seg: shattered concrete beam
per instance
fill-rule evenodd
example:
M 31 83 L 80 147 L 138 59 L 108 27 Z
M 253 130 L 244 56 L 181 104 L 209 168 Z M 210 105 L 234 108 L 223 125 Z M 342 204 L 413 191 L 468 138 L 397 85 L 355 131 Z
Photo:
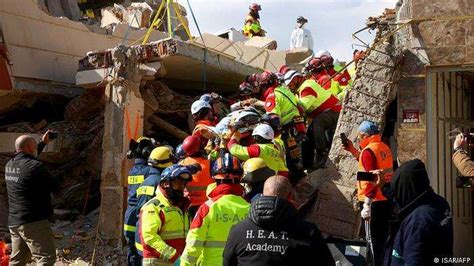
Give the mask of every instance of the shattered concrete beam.
M 262 72 L 262 69 L 257 68 L 235 60 L 232 56 L 210 49 L 206 49 L 201 45 L 174 39 L 167 39 L 142 45 L 131 46 L 130 49 L 134 51 L 136 55 L 135 59 L 137 63 L 146 64 L 157 61 L 163 62 L 158 68 L 163 68 L 167 71 L 161 71 L 159 76 L 168 79 L 174 79 L 185 80 L 195 82 L 202 82 L 202 71 L 205 61 L 207 76 L 206 82 L 218 84 L 222 87 L 236 87 L 239 81 L 249 74 Z M 90 52 L 85 57 L 79 61 L 79 71 L 76 76 L 77 84 L 83 84 L 92 83 L 98 79 L 98 77 L 92 78 L 89 82 L 82 72 L 94 70 L 111 68 L 115 65 L 112 56 L 112 49 L 102 51 Z M 98 76 L 92 73 L 91 76 Z

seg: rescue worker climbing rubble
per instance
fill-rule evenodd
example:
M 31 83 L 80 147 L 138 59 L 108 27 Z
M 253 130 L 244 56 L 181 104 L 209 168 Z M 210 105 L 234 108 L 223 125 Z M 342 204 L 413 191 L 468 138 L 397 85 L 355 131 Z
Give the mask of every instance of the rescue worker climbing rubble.
M 363 172 L 378 171 L 384 184 L 384 188 L 380 188 L 375 182 L 365 181 L 357 181 L 357 197 L 361 211 L 361 216 L 363 220 L 363 224 L 370 221 L 369 225 L 372 239 L 374 255 L 374 265 L 382 265 L 384 254 L 384 243 L 388 236 L 389 219 L 391 214 L 391 209 L 390 204 L 387 200 L 382 191 L 389 187 L 393 174 L 393 162 L 391 150 L 381 139 L 382 138 L 377 125 L 371 121 L 365 120 L 360 125 L 358 129 L 358 135 L 359 145 L 362 151 L 358 151 L 350 140 L 347 140 L 347 145 L 343 146 L 345 150 L 349 151 L 359 162 L 359 171 Z
M 186 167 L 176 165 L 172 165 L 164 170 L 158 187 L 156 196 L 145 204 L 142 208 L 140 212 L 138 227 L 138 232 L 143 248 L 143 265 L 171 265 L 178 260 L 184 249 L 186 236 L 188 232 L 189 224 L 189 217 L 187 213 L 187 209 L 190 203 L 188 198 L 184 196 L 184 191 L 186 184 L 191 180 L 192 172 Z
M 229 232 L 232 226 L 245 219 L 248 214 L 250 204 L 242 197 L 244 190 L 239 183 L 243 173 L 239 160 L 228 153 L 225 153 L 218 158 L 213 167 L 212 174 L 216 184 L 215 188 L 209 193 L 209 200 L 204 203 L 198 210 L 196 215 L 193 220 L 188 234 L 186 240 L 186 246 L 183 254 L 181 258 L 180 266 L 193 265 L 211 266 L 224 264 L 222 256 Z
M 252 3 L 249 7 L 249 13 L 246 18 L 244 24 L 243 29 L 242 31 L 244 35 L 251 38 L 251 37 L 258 36 L 265 36 L 265 31 L 261 28 L 259 11 L 261 11 L 262 10 L 260 5 L 255 3 Z
M 299 106 L 297 97 L 285 86 L 279 84 L 276 74 L 269 71 L 264 71 L 259 77 L 259 86 L 264 92 L 262 98 L 265 102 L 265 108 L 268 113 L 276 113 L 280 118 L 282 130 L 282 138 L 285 144 L 286 156 L 286 163 L 290 173 L 289 177 L 292 183 L 296 183 L 304 176 L 303 167 L 301 159 L 301 153 L 299 145 L 302 141 L 306 133 L 306 128 L 304 122 L 304 111 Z
M 146 137 L 139 137 L 136 142 L 133 138 L 130 142 L 130 146 L 127 155 L 128 159 L 135 159 L 134 165 L 130 171 L 127 179 L 128 189 L 127 208 L 124 217 L 124 235 L 127 242 L 127 265 L 141 265 L 141 258 L 137 251 L 135 243 L 136 233 L 136 225 L 138 220 L 137 205 L 138 201 L 137 196 L 137 190 L 142 183 L 150 174 L 152 167 L 148 165 L 148 158 L 155 146 L 154 140 Z
M 311 79 L 306 80 L 300 73 L 294 70 L 289 70 L 285 73 L 284 78 L 285 84 L 294 92 L 298 95 L 299 104 L 302 106 L 308 117 L 312 122 L 310 123 L 311 127 L 308 131 L 308 137 L 314 141 L 317 157 L 313 165 L 309 165 L 309 168 L 319 168 L 324 167 L 328 154 L 331 143 L 332 137 L 335 131 L 340 111 L 342 107 L 340 104 L 338 99 L 329 91 L 320 86 L 315 80 Z

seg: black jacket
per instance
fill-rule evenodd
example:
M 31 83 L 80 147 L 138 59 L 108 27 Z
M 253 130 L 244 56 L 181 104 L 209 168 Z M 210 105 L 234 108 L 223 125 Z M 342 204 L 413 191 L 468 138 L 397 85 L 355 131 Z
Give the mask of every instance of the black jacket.
M 55 179 L 49 173 L 47 169 L 42 162 L 38 161 L 34 156 L 23 153 L 18 153 L 5 165 L 5 177 L 7 189 L 9 208 L 9 213 L 8 222 L 9 226 L 16 226 L 50 218 L 53 212 L 50 193 L 57 190 L 59 186 Z M 40 142 L 38 152 L 42 151 Z
M 316 225 L 299 219 L 295 208 L 287 201 L 280 198 L 266 196 L 262 196 L 253 202 L 248 218 L 233 227 L 230 232 L 224 251 L 224 265 L 269 265 L 273 266 L 282 265 L 335 265 L 328 247 L 324 242 L 320 232 Z
M 390 222 L 390 236 L 386 247 L 384 265 L 435 265 L 440 262 L 442 257 L 452 257 L 453 247 L 453 229 L 451 213 L 449 205 L 447 201 L 433 191 L 429 184 L 429 179 L 423 163 L 419 160 L 413 160 L 404 164 L 396 171 L 392 180 L 391 186 L 395 200 L 398 205 L 399 209 L 396 220 Z M 440 259 L 437 263 L 436 258 Z

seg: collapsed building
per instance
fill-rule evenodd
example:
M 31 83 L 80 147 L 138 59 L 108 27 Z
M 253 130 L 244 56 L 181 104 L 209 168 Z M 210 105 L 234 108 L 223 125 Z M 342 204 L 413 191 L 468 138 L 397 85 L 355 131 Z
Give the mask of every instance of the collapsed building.
M 189 106 L 198 95 L 212 91 L 228 96 L 236 95 L 238 85 L 248 74 L 259 73 L 265 69 L 276 71 L 284 64 L 297 68 L 312 54 L 306 50 L 285 52 L 268 49 L 276 47 L 266 38 L 252 38 L 250 43 L 232 40 L 233 29 L 221 35 L 204 34 L 192 41 L 187 41 L 183 33 L 177 38 L 170 38 L 163 32 L 155 29 L 146 44 L 139 44 L 147 29 L 131 29 L 115 16 L 104 15 L 114 26 L 105 28 L 81 22 L 69 10 L 48 12 L 34 1 L 7 1 L 0 2 L 0 114 L 0 172 L 12 153 L 12 143 L 19 134 L 44 132 L 46 128 L 60 131 L 60 138 L 41 155 L 54 175 L 63 176 L 62 191 L 55 199 L 55 215 L 70 220 L 99 206 L 98 229 L 102 243 L 116 246 L 121 242 L 123 214 L 126 202 L 126 176 L 132 162 L 125 157 L 129 140 L 144 134 L 173 145 L 186 137 L 193 127 Z M 368 27 L 377 31 L 375 42 L 367 48 L 367 57 L 360 62 L 352 88 L 346 96 L 326 168 L 313 171 L 309 176 L 313 198 L 306 218 L 316 223 L 325 234 L 350 239 L 358 238 L 359 214 L 353 209 L 357 161 L 341 149 L 339 134 L 345 133 L 354 140 L 356 134 L 355 125 L 368 118 L 384 127 L 384 135 L 400 163 L 418 157 L 426 163 L 434 190 L 446 198 L 452 207 L 455 232 L 455 255 L 473 255 L 473 192 L 455 188 L 457 172 L 451 163 L 451 142 L 446 134 L 453 129 L 473 130 L 472 88 L 474 81 L 474 8 L 464 0 L 445 1 L 405 0 L 398 2 L 395 11 L 388 10 L 381 16 L 368 19 Z M 0 225 L 6 225 L 6 204 L 0 204 Z M 6 202 L 4 186 L 1 182 L 0 201 Z M 26 25 L 22 33 L 16 29 L 16 25 Z M 54 14 L 65 14 L 68 18 L 57 18 Z M 107 9 L 110 14 L 116 14 L 115 10 Z

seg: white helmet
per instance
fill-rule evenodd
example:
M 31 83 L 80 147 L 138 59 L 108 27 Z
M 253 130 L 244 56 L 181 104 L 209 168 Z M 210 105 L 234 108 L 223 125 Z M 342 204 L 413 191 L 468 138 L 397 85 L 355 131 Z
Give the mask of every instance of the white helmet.
M 252 135 L 253 136 L 259 136 L 267 140 L 273 140 L 274 138 L 274 132 L 272 128 L 272 127 L 267 124 L 260 124 L 253 130 Z
M 191 113 L 194 115 L 200 111 L 200 110 L 204 108 L 208 108 L 210 109 L 212 108 L 210 104 L 207 102 L 203 100 L 198 100 L 194 102 L 193 103 L 191 106 Z
M 287 85 L 288 86 L 291 82 L 293 78 L 298 76 L 302 76 L 298 71 L 292 70 L 290 70 L 286 72 L 283 78 L 285 85 Z
M 330 56 L 332 57 L 329 51 L 325 50 L 320 50 L 316 53 L 315 57 L 318 57 L 319 58 L 324 55 L 326 56 Z

